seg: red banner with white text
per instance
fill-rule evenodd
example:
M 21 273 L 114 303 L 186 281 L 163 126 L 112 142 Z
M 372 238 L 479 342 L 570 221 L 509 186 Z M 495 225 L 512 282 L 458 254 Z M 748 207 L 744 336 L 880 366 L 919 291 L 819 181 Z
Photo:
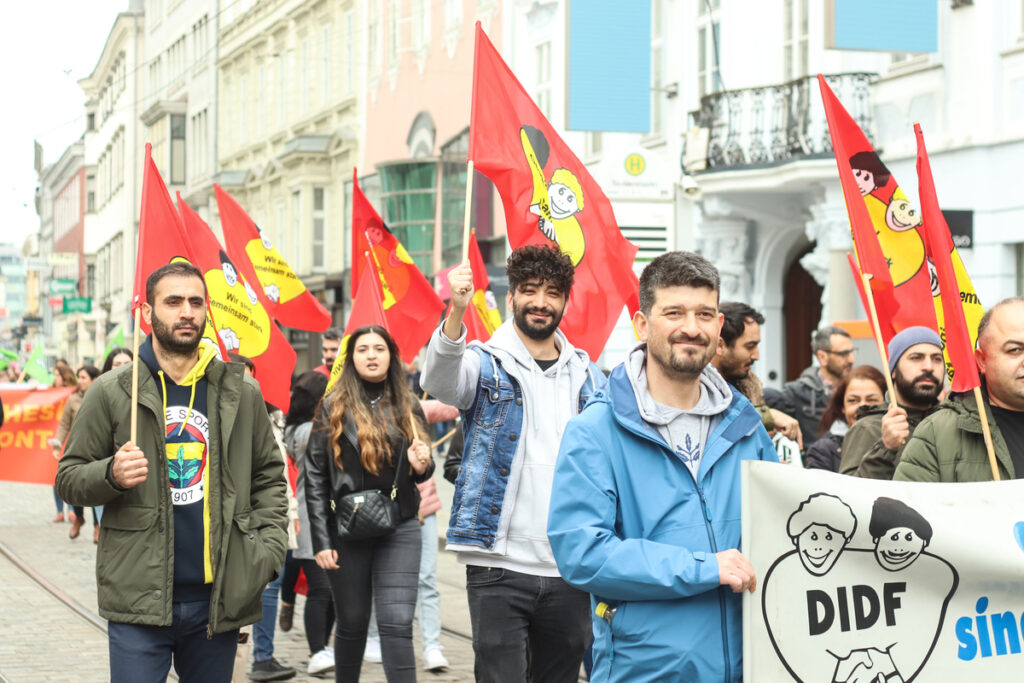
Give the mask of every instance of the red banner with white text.
M 58 464 L 49 441 L 55 437 L 64 405 L 73 388 L 40 389 L 24 388 L 0 385 L 0 399 L 4 407 L 4 420 L 0 432 L 0 480 L 53 485 Z

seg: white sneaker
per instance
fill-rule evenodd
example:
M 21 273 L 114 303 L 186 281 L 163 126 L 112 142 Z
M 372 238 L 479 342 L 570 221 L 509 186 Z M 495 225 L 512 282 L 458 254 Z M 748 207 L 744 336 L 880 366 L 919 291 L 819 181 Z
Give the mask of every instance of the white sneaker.
M 439 648 L 432 648 L 424 652 L 425 668 L 428 671 L 434 672 L 443 670 L 449 668 L 449 663 Z
M 364 661 L 378 663 L 382 662 L 382 654 L 379 639 L 367 638 L 363 657 Z
M 334 653 L 326 648 L 312 655 L 309 661 L 307 669 L 307 674 L 314 675 L 333 669 L 335 665 L 334 658 Z

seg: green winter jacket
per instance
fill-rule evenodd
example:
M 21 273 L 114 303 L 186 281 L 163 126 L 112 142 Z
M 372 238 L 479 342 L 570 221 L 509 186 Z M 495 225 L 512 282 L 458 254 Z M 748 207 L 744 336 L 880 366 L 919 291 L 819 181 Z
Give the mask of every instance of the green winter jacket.
M 124 491 L 113 483 L 111 472 L 114 452 L 130 439 L 131 363 L 99 377 L 86 393 L 58 468 L 56 486 L 62 498 L 73 505 L 105 506 L 96 561 L 99 613 L 114 622 L 162 626 L 172 625 L 174 518 L 165 449 L 163 400 L 156 382 L 145 363 L 139 369 L 138 445 L 148 459 L 148 477 L 140 484 Z M 261 619 L 261 591 L 283 565 L 286 551 L 287 500 L 283 464 L 258 384 L 244 375 L 244 365 L 211 360 L 206 368 L 209 432 L 207 485 L 210 555 L 213 571 L 208 634 L 230 631 Z
M 885 403 L 881 404 L 860 406 L 857 413 L 857 419 L 845 436 L 842 443 L 842 454 L 839 473 L 857 477 L 884 480 L 891 480 L 906 444 L 896 451 L 888 449 L 882 441 L 882 419 L 890 407 Z M 937 410 L 937 405 L 923 410 L 901 405 L 906 412 L 909 430 L 912 435 L 923 419 Z
M 893 480 L 931 482 L 968 482 L 989 481 L 993 479 L 975 396 L 971 392 L 953 396 L 942 403 L 936 412 L 921 422 L 906 445 L 894 475 Z M 1014 467 L 1006 444 L 998 428 L 990 410 L 986 410 L 1001 479 L 1014 479 Z

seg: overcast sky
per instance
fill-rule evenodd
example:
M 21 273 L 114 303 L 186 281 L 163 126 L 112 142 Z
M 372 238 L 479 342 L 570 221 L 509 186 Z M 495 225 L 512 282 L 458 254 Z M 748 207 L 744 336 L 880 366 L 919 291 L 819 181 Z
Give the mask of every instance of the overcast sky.
M 84 132 L 84 94 L 76 81 L 89 75 L 95 66 L 118 12 L 128 7 L 128 0 L 57 0 L 52 1 L 6 3 L 4 20 L 0 29 L 0 64 L 6 64 L 4 83 L 6 105 L 0 118 L 0 216 L 0 242 L 12 242 L 20 246 L 26 237 L 37 230 L 40 221 L 34 207 L 34 193 L 38 180 L 33 165 L 33 139 L 43 144 L 45 165 L 57 160 L 66 148 Z

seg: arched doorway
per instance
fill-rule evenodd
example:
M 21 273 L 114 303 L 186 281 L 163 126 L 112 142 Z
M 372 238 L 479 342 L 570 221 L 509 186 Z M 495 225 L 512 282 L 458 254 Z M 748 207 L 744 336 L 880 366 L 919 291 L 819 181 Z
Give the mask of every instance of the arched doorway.
M 810 343 L 811 335 L 819 327 L 822 310 L 821 298 L 824 288 L 799 264 L 802 257 L 813 250 L 815 245 L 811 243 L 794 258 L 785 275 L 783 312 L 785 323 L 785 381 L 793 381 L 812 361 Z

